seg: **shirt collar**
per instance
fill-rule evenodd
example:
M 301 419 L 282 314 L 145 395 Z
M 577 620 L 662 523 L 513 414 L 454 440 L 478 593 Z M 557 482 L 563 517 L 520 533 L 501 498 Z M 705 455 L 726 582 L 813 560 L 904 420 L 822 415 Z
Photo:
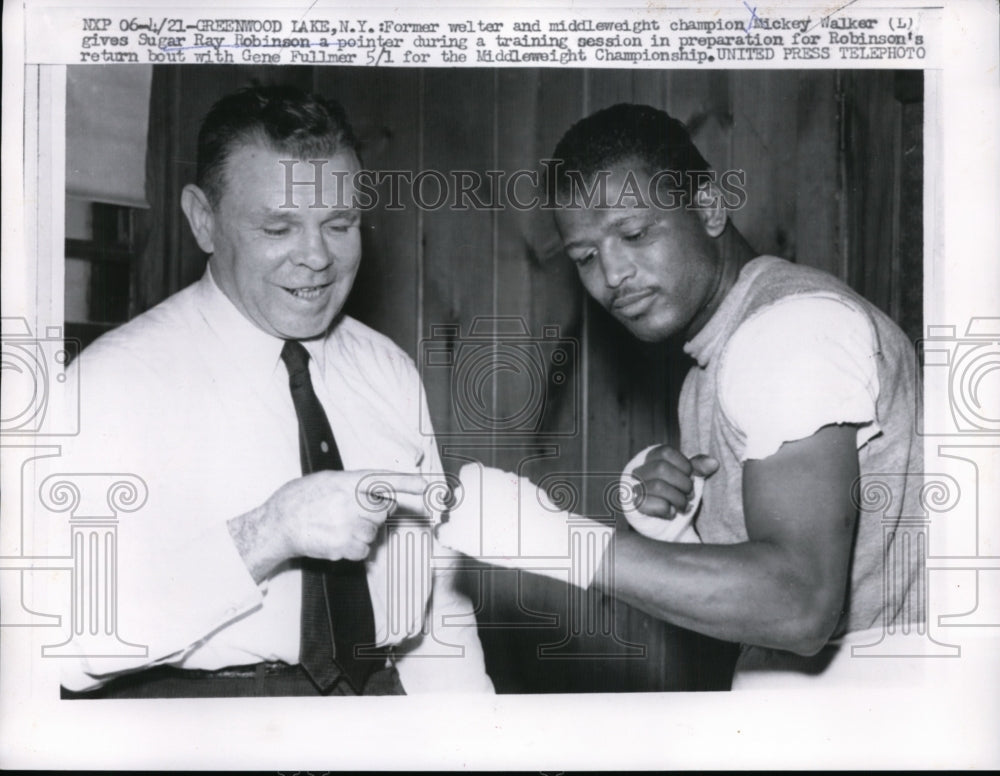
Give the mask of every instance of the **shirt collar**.
M 268 378 L 280 367 L 285 372 L 280 356 L 285 341 L 262 330 L 242 313 L 219 287 L 208 265 L 206 270 L 198 285 L 199 303 L 201 313 L 224 346 L 250 375 Z M 322 375 L 325 369 L 325 336 L 302 342 Z

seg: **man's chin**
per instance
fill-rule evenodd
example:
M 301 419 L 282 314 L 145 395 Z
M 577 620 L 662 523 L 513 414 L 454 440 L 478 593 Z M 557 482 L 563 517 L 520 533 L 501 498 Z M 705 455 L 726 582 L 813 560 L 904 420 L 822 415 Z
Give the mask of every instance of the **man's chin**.
M 649 321 L 646 317 L 636 318 L 626 318 L 615 316 L 620 323 L 637 339 L 644 342 L 656 342 L 664 337 L 659 336 L 655 326 L 651 326 Z
M 291 329 L 281 336 L 286 339 L 307 340 L 315 339 L 325 335 L 329 330 L 331 324 L 329 323 L 324 326 L 318 328 L 314 327 Z
M 667 338 L 662 336 L 661 336 L 654 332 L 630 329 L 630 330 L 634 337 L 640 341 L 647 343 L 655 343 L 663 341 Z
M 616 315 L 616 319 L 637 339 L 646 343 L 661 343 L 687 337 L 686 331 L 691 321 L 686 317 L 689 311 L 678 305 L 666 303 L 658 298 L 657 303 L 633 317 Z
M 331 313 L 320 316 L 296 317 L 286 318 L 278 323 L 274 328 L 278 336 L 284 339 L 307 340 L 323 336 L 327 333 L 336 317 L 336 313 Z

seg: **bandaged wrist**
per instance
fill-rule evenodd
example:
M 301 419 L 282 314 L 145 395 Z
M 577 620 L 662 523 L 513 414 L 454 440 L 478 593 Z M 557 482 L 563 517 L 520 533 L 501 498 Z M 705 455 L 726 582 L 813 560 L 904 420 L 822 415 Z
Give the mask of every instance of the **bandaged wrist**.
M 446 523 L 438 529 L 438 539 L 441 544 L 490 565 L 520 569 L 586 588 L 591 584 L 613 539 L 614 527 L 558 508 L 543 489 L 538 488 L 528 478 L 478 464 L 467 464 L 460 472 L 461 488 L 455 492 L 455 504 Z

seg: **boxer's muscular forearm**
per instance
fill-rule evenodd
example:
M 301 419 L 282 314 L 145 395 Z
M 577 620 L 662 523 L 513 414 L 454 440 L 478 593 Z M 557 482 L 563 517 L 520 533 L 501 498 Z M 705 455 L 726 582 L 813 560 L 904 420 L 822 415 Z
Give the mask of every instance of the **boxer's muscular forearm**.
M 598 573 L 597 580 L 612 580 L 610 594 L 656 617 L 717 638 L 810 654 L 815 653 L 828 639 L 841 616 L 845 598 L 856 516 L 850 490 L 858 474 L 855 426 L 830 426 L 803 440 L 785 444 L 773 457 L 744 464 L 743 499 L 748 541 L 730 545 L 660 543 L 633 533 L 619 533 L 605 563 L 614 563 L 614 575 Z

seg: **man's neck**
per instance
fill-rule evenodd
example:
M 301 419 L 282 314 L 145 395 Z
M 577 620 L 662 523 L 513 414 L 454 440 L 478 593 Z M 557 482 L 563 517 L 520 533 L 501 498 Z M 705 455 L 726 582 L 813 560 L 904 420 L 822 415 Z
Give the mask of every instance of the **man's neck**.
M 716 280 L 716 285 L 707 303 L 693 320 L 685 334 L 685 340 L 690 341 L 711 319 L 735 284 L 743 267 L 751 260 L 756 257 L 756 253 L 734 225 L 730 221 L 717 239 L 716 245 L 719 259 L 719 270 Z

